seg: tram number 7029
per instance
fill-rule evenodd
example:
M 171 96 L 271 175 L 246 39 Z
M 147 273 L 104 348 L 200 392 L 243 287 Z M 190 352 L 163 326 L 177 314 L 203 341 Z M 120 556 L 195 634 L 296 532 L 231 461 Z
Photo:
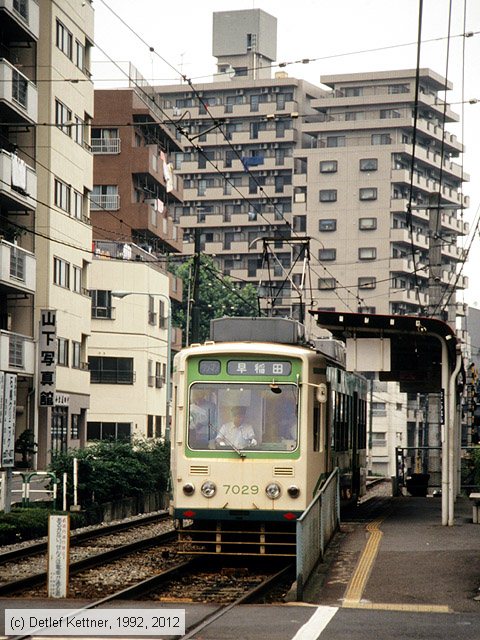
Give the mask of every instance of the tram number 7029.
M 225 484 L 223 485 L 226 494 L 243 495 L 256 495 L 259 493 L 259 489 L 258 485 L 233 485 Z

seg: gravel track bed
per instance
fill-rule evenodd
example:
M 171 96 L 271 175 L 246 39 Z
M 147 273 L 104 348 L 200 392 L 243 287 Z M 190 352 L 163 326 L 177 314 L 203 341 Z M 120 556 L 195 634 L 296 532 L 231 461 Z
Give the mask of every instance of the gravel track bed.
M 176 542 L 169 545 L 164 545 L 146 550 L 133 553 L 123 558 L 96 568 L 90 569 L 70 577 L 69 586 L 69 598 L 100 599 L 162 572 L 185 561 L 185 556 L 179 556 L 176 551 Z M 22 598 L 44 598 L 48 595 L 46 585 L 20 593 Z
M 100 537 L 91 542 L 86 541 L 70 548 L 70 562 L 74 562 L 90 556 L 98 554 L 116 547 L 142 539 L 152 537 L 173 529 L 173 522 L 168 519 L 163 521 L 140 525 L 132 525 L 133 528 L 113 534 L 109 534 Z M 0 565 L 0 584 L 42 572 L 47 572 L 47 556 L 45 552 L 34 556 Z

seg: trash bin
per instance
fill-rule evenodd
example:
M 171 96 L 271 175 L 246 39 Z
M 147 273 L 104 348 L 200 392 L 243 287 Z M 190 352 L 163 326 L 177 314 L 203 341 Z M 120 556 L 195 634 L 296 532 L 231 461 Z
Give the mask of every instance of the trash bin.
M 415 473 L 406 478 L 406 487 L 409 494 L 414 497 L 426 497 L 428 489 L 428 482 L 431 474 L 423 473 Z

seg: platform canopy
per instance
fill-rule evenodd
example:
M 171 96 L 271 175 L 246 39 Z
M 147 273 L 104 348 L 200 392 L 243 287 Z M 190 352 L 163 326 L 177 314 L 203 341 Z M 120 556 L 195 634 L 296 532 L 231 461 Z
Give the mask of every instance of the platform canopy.
M 445 345 L 448 359 L 448 369 L 451 373 L 456 365 L 457 340 L 454 332 L 450 326 L 441 320 L 416 316 L 373 315 L 357 313 L 332 312 L 313 310 L 309 313 L 314 316 L 319 326 L 330 331 L 334 337 L 345 342 L 347 346 L 347 354 L 354 352 L 346 361 L 354 364 L 353 368 L 359 371 L 377 371 L 381 381 L 398 380 L 402 392 L 434 393 L 442 389 L 442 352 Z M 361 339 L 368 340 L 365 350 L 361 349 Z M 371 366 L 375 362 L 383 364 L 383 366 Z M 383 353 L 388 349 L 388 354 Z

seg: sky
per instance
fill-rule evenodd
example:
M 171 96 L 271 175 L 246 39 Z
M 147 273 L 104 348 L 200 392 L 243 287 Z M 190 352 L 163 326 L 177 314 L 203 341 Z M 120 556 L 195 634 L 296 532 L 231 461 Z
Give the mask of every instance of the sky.
M 319 86 L 321 76 L 330 74 L 415 68 L 417 56 L 418 21 L 420 0 L 262 0 L 183 0 L 177 3 L 154 0 L 94 0 L 95 20 L 95 45 L 92 68 L 95 87 L 125 86 L 129 61 L 154 85 L 178 83 L 183 74 L 194 83 L 209 82 L 217 68 L 212 53 L 212 12 L 257 8 L 277 17 L 277 63 L 311 59 L 310 63 L 287 64 L 282 70 Z M 458 300 L 480 309 L 480 235 L 473 233 L 480 215 L 480 93 L 480 0 L 423 0 L 422 25 L 421 65 L 449 78 L 455 87 L 445 97 L 462 121 L 447 128 L 465 143 L 464 170 L 471 178 L 463 192 L 470 197 L 470 207 L 464 218 L 470 222 L 471 232 L 463 241 L 463 246 L 469 247 L 469 259 L 463 273 L 469 277 L 469 290 L 458 295 Z M 470 38 L 459 37 L 464 33 L 474 32 Z

